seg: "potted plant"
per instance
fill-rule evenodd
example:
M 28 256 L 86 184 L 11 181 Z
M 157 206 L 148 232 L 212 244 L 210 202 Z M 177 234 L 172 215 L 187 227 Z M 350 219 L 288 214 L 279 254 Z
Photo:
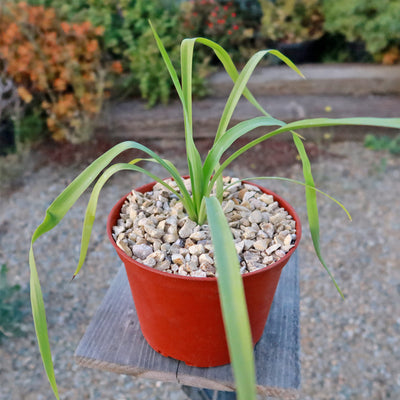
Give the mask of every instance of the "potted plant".
M 322 7 L 325 18 L 324 26 L 327 32 L 334 34 L 342 34 L 348 42 L 350 48 L 361 61 L 366 57 L 366 51 L 370 54 L 375 61 L 391 64 L 399 61 L 399 48 L 400 32 L 398 26 L 398 21 L 400 17 L 400 8 L 398 2 L 394 1 L 383 2 L 374 0 L 366 2 L 362 0 L 355 0 L 351 1 L 341 0 L 336 1 L 322 1 Z
M 282 262 L 286 261 L 299 239 L 301 228 L 296 215 L 289 205 L 277 196 L 273 195 L 271 208 L 282 206 L 286 209 L 276 219 L 289 215 L 290 225 L 297 230 L 298 237 L 281 238 L 287 245 L 287 254 L 280 254 L 280 260 L 264 268 L 255 265 L 256 271 L 241 275 L 241 267 L 232 233 L 237 234 L 234 228 L 229 226 L 225 216 L 233 205 L 243 207 L 238 200 L 249 203 L 257 191 L 259 196 L 254 203 L 261 203 L 261 209 L 271 202 L 270 192 L 257 186 L 246 187 L 237 195 L 233 187 L 241 185 L 241 180 L 235 179 L 229 181 L 223 177 L 224 170 L 233 160 L 258 143 L 285 132 L 291 133 L 303 165 L 305 191 L 310 229 L 316 253 L 340 292 L 321 255 L 319 243 L 319 229 L 315 187 L 308 158 L 300 136 L 294 129 L 345 124 L 370 125 L 400 128 L 400 119 L 351 118 L 339 119 L 322 118 L 297 121 L 287 124 L 270 116 L 253 97 L 246 87 L 247 82 L 258 63 L 265 55 L 271 54 L 279 58 L 297 73 L 302 74 L 291 61 L 276 50 L 267 50 L 256 53 L 239 74 L 226 51 L 216 43 L 204 38 L 185 39 L 181 45 L 181 82 L 156 32 L 153 30 L 155 39 L 178 94 L 182 103 L 189 177 L 186 181 L 172 164 L 141 144 L 133 141 L 120 143 L 101 156 L 85 169 L 51 204 L 42 223 L 33 234 L 29 256 L 31 275 L 31 301 L 36 332 L 44 367 L 55 396 L 59 398 L 51 356 L 43 298 L 33 252 L 33 244 L 41 235 L 55 227 L 83 192 L 99 177 L 93 188 L 86 212 L 83 229 L 80 259 L 74 276 L 78 273 L 85 259 L 95 215 L 97 201 L 101 188 L 114 173 L 123 170 L 130 170 L 146 174 L 156 181 L 148 186 L 140 188 L 141 192 L 159 196 L 154 203 L 135 192 L 123 197 L 112 211 L 108 220 L 108 234 L 131 275 L 130 283 L 135 293 L 137 280 L 143 279 L 151 286 L 151 271 L 161 283 L 174 274 L 161 271 L 162 253 L 155 251 L 161 258 L 151 264 L 148 244 L 152 241 L 161 249 L 160 239 L 166 234 L 175 235 L 173 239 L 165 237 L 165 247 L 182 246 L 182 239 L 187 239 L 192 231 L 202 236 L 197 226 L 207 225 L 212 237 L 212 246 L 208 248 L 210 261 L 216 268 L 213 272 L 218 278 L 177 276 L 177 280 L 191 288 L 198 282 L 208 281 L 214 282 L 221 304 L 220 311 L 216 309 L 216 313 L 222 313 L 228 346 L 239 399 L 255 399 L 255 375 L 252 349 L 258 335 L 251 331 L 249 320 L 253 319 L 252 312 L 246 308 L 245 280 L 252 279 L 257 283 L 262 280 L 262 270 L 275 270 L 278 279 Z M 192 59 L 195 42 L 211 47 L 235 83 L 221 118 L 214 144 L 203 161 L 193 141 L 191 89 L 192 81 Z M 244 121 L 227 129 L 233 112 L 242 94 L 261 112 L 261 116 Z M 222 162 L 221 157 L 234 141 L 257 127 L 270 127 L 271 131 L 251 141 Z M 128 149 L 141 149 L 149 158 L 138 158 L 128 163 L 109 165 L 117 155 Z M 164 167 L 172 179 L 164 180 L 136 164 L 144 160 L 160 164 Z M 186 254 L 201 256 L 208 243 L 196 248 L 185 240 Z M 260 213 L 255 212 L 242 224 L 248 228 L 260 223 Z M 130 268 L 129 251 L 139 260 L 135 267 L 144 278 Z M 173 209 L 171 217 L 152 220 L 153 215 L 159 215 L 169 209 Z M 179 272 L 182 262 L 182 253 L 173 258 Z M 145 237 L 140 237 L 140 232 L 128 230 L 135 221 Z M 269 225 L 262 226 L 261 238 L 268 236 Z M 146 321 L 140 321 L 145 336 L 149 338 Z M 135 299 L 148 295 L 149 290 L 142 292 L 134 294 Z M 182 216 L 182 223 L 174 226 L 172 220 Z M 153 210 L 138 208 L 145 203 Z M 203 239 L 192 239 L 198 243 Z M 168 196 L 172 202 L 167 203 Z
M 322 10 L 322 5 L 320 0 L 278 0 L 274 1 L 270 0 L 261 0 L 260 3 L 263 15 L 261 19 L 261 24 L 260 33 L 269 41 L 273 41 L 276 48 L 281 51 L 295 63 L 301 63 L 315 61 L 318 55 L 316 43 L 320 39 L 324 32 L 323 26 L 324 20 Z

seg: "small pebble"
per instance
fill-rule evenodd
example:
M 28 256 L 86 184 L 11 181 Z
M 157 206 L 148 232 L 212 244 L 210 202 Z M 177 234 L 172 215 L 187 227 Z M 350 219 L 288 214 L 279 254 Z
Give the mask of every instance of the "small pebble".
M 150 245 L 142 244 L 137 244 L 132 246 L 132 255 L 143 260 L 147 258 L 153 251 L 152 247 L 148 246 Z

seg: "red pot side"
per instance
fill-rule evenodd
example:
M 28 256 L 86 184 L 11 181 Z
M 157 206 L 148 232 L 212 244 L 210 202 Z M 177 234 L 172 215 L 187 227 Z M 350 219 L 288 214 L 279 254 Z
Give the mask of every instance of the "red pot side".
M 189 365 L 199 367 L 210 367 L 228 364 L 230 360 L 222 317 L 216 278 L 202 278 L 177 275 L 159 271 L 140 263 L 129 257 L 117 246 L 112 236 L 112 228 L 116 223 L 123 204 L 126 199 L 126 194 L 112 209 L 107 222 L 107 233 L 111 242 L 125 266 L 137 313 L 143 335 L 152 348 L 163 355 L 182 361 Z M 299 218 L 292 206 L 276 194 L 258 185 L 247 182 L 261 189 L 264 193 L 273 195 L 275 200 L 296 220 L 296 245 L 281 259 L 266 268 L 242 275 L 254 345 L 261 339 L 282 269 L 297 247 L 301 237 L 301 226 Z M 135 190 L 143 193 L 151 190 L 155 183 L 154 181 Z

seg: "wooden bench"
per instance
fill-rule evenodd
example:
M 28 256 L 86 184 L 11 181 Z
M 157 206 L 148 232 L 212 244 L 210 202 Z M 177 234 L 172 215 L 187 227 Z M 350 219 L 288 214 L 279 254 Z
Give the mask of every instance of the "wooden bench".
M 153 350 L 142 336 L 124 267 L 121 267 L 77 348 L 75 355 L 77 363 L 82 366 L 118 373 L 170 382 L 176 382 L 182 385 L 185 392 L 192 399 L 232 399 L 236 396 L 232 391 L 235 387 L 230 365 L 212 368 L 197 368 L 188 366 L 184 363 L 161 355 Z M 255 348 L 255 357 L 257 376 L 257 391 L 261 394 L 286 399 L 297 399 L 300 385 L 299 336 L 299 280 L 297 251 L 283 270 L 263 336 Z

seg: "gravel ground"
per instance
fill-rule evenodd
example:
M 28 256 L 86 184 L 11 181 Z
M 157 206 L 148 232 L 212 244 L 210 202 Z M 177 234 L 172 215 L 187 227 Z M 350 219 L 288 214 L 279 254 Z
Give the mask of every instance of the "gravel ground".
M 311 241 L 306 232 L 300 245 L 302 390 L 299 399 L 400 399 L 400 277 L 398 241 L 400 237 L 400 159 L 365 149 L 357 142 L 332 143 L 328 150 L 330 156 L 321 157 L 314 162 L 315 179 L 319 188 L 332 194 L 346 205 L 353 217 L 353 222 L 349 222 L 342 210 L 330 201 L 320 198 L 320 210 L 323 253 L 347 299 L 343 302 L 313 253 Z M 69 283 L 77 261 L 83 212 L 88 195 L 81 199 L 57 228 L 40 239 L 35 247 L 39 272 L 44 292 L 56 372 L 62 399 L 159 399 L 182 400 L 187 399 L 178 385 L 147 380 L 80 368 L 73 362 L 74 351 L 120 264 L 105 236 L 105 218 L 115 201 L 132 188 L 146 182 L 142 176 L 122 173 L 105 187 L 99 206 L 89 256 L 81 274 L 75 282 Z M 26 288 L 29 278 L 27 259 L 30 236 L 43 217 L 46 208 L 54 198 L 79 171 L 77 166 L 48 164 L 26 171 L 19 180 L 21 184 L 13 189 L 1 188 L 0 229 L 0 264 L 8 264 L 10 281 Z M 0 400 L 44 400 L 53 399 L 39 359 L 31 318 L 29 314 L 24 320 L 25 337 L 6 338 L 0 346 Z M 305 222 L 303 188 L 273 181 L 267 185 L 291 202 Z M 298 163 L 290 166 L 278 168 L 273 174 L 301 179 L 301 170 Z M 255 174 L 242 157 L 242 164 L 231 168 L 230 174 L 243 177 Z M 151 169 L 158 172 L 154 164 Z M 26 296 L 26 289 L 20 296 Z

